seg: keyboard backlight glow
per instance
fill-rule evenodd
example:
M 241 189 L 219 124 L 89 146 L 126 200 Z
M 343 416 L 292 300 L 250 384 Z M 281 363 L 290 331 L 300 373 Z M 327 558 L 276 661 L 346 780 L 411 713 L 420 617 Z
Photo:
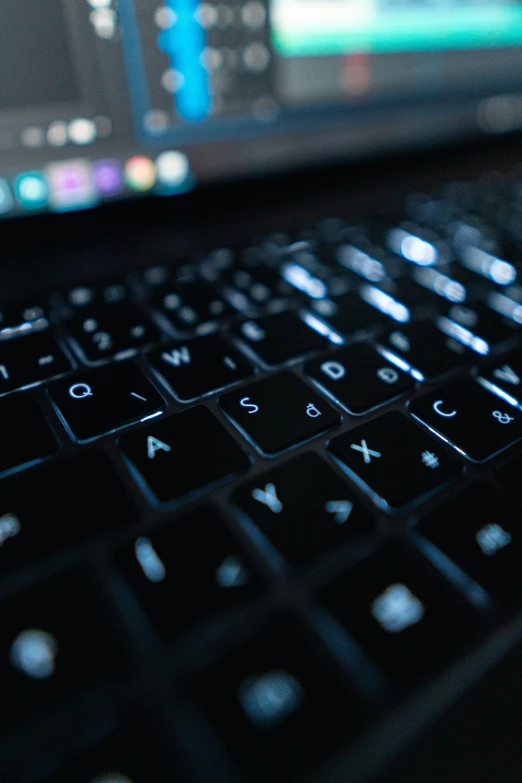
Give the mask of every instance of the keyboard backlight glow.
M 386 277 L 386 271 L 382 263 L 357 248 L 350 245 L 344 245 L 339 250 L 338 259 L 340 264 L 363 277 L 371 282 L 379 282 Z
M 495 256 L 475 247 L 468 247 L 463 251 L 462 258 L 462 264 L 469 269 L 491 280 L 499 285 L 507 286 L 513 283 L 517 276 L 517 271 L 513 265 Z
M 391 249 L 396 253 L 402 256 L 407 260 L 420 266 L 430 266 L 436 263 L 438 259 L 438 253 L 436 248 L 430 243 L 402 229 L 394 229 L 388 233 L 388 243 Z
M 344 341 L 342 337 L 330 327 L 310 313 L 307 313 L 302 317 L 306 324 L 320 334 L 328 338 L 332 343 L 340 345 L 344 343 Z
M 422 268 L 414 271 L 413 277 L 419 284 L 439 295 L 445 298 L 452 303 L 461 303 L 465 301 L 467 293 L 465 287 L 460 283 L 432 268 Z
M 516 302 L 505 295 L 498 292 L 491 292 L 488 296 L 487 301 L 488 305 L 494 310 L 500 314 L 511 319 L 518 324 L 522 324 L 522 305 Z
M 406 306 L 399 302 L 389 295 L 379 289 L 372 286 L 364 286 L 361 290 L 360 295 L 366 302 L 398 322 L 405 323 L 409 322 L 410 318 L 410 311 Z
M 152 582 L 158 583 L 164 580 L 166 575 L 166 569 L 163 563 L 153 547 L 151 541 L 147 538 L 142 537 L 137 540 L 134 547 L 136 557 L 146 577 Z
M 476 352 L 482 355 L 489 355 L 490 348 L 487 342 L 459 324 L 445 316 L 441 316 L 437 322 L 438 328 L 447 335 L 455 339 L 462 344 L 467 346 Z
M 481 377 L 477 378 L 479 384 L 499 397 L 513 406 L 519 408 L 521 407 L 518 401 L 513 397 L 496 385 Z
M 326 285 L 318 278 L 310 274 L 310 272 L 298 264 L 292 263 L 288 263 L 283 266 L 282 275 L 283 279 L 295 288 L 299 290 L 314 299 L 324 299 L 328 294 L 328 290 Z

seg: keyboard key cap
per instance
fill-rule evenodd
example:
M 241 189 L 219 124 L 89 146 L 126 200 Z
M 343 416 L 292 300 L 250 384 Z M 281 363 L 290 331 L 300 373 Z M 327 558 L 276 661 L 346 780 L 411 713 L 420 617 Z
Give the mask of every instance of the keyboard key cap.
M 0 713 L 0 725 L 5 728 L 17 721 L 25 719 L 32 713 L 59 701 L 72 698 L 74 691 L 104 677 L 115 669 L 116 664 L 121 664 L 111 627 L 104 618 L 104 612 L 91 581 L 77 574 L 68 575 L 36 587 L 2 604 L 2 624 L 0 630 L 0 684 L 4 709 Z
M 314 454 L 308 453 L 298 457 L 280 467 L 265 473 L 238 488 L 233 495 L 233 501 L 261 530 L 290 563 L 297 564 L 313 559 L 347 540 L 354 540 L 373 529 L 372 516 L 348 487 L 331 469 L 324 461 Z
M 161 334 L 159 329 L 145 313 L 136 305 L 125 302 L 79 311 L 67 325 L 68 330 L 85 358 L 89 362 L 94 362 L 114 356 L 120 356 L 135 353 L 136 349 L 159 340 Z
M 20 475 L 0 483 L 0 574 L 33 562 L 98 534 L 135 521 L 136 513 L 110 461 L 102 452 L 89 451 L 84 454 L 71 458 Z
M 193 689 L 231 753 L 255 780 L 266 781 L 272 779 L 287 781 L 302 780 L 304 772 L 322 759 L 339 739 L 346 741 L 355 726 L 357 709 L 354 698 L 341 676 L 329 664 L 290 617 L 282 616 L 222 657 L 194 682 Z
M 294 292 L 291 286 L 282 279 L 278 271 L 258 262 L 230 270 L 223 275 L 224 281 L 233 288 L 230 297 L 231 301 L 240 305 L 242 310 L 257 313 L 261 311 L 275 312 L 288 306 L 288 299 Z
M 407 363 L 415 372 L 419 380 L 433 378 L 469 364 L 476 359 L 475 355 L 460 343 L 437 330 L 435 326 L 428 322 L 422 322 L 403 326 L 389 332 L 378 340 L 381 346 L 402 361 Z
M 235 313 L 231 306 L 220 296 L 214 288 L 202 282 L 189 282 L 185 283 L 175 283 L 168 287 L 163 288 L 155 292 L 152 303 L 159 308 L 169 319 L 177 330 L 184 331 L 193 329 Z
M 522 405 L 522 350 L 518 349 L 507 354 L 497 358 L 487 365 L 480 367 L 480 376 L 486 381 L 515 400 L 518 405 Z
M 432 514 L 421 522 L 418 529 L 420 534 L 427 538 L 492 595 L 504 602 L 511 602 L 522 595 L 522 581 L 520 577 L 520 566 L 522 555 L 522 530 L 519 523 L 520 513 L 518 509 L 504 501 L 492 487 L 486 484 L 475 484 L 462 495 Z
M 0 393 L 35 384 L 69 371 L 71 367 L 71 363 L 61 349 L 49 330 L 32 334 L 0 342 Z
M 259 581 L 218 514 L 211 506 L 200 506 L 196 510 L 149 534 L 139 538 L 116 554 L 115 563 L 132 588 L 154 626 L 163 637 L 171 637 L 215 612 L 241 607 L 259 591 Z
M 454 305 L 448 310 L 446 315 L 440 316 L 437 320 L 438 327 L 446 334 L 471 347 L 479 353 L 485 356 L 493 348 L 516 339 L 519 331 L 516 324 L 501 316 L 482 303 L 476 303 L 472 308 L 461 305 Z
M 471 378 L 465 378 L 451 383 L 438 390 L 417 398 L 410 403 L 410 411 L 412 415 L 451 444 L 472 461 L 479 462 L 485 461 L 509 446 L 522 436 L 522 414 L 513 407 L 486 390 Z
M 352 291 L 344 294 L 312 303 L 311 308 L 315 313 L 326 321 L 337 331 L 342 334 L 347 335 L 363 329 L 374 327 L 386 321 L 386 316 L 380 311 L 363 300 L 358 293 Z
M 235 383 L 253 374 L 253 369 L 251 365 L 240 352 L 228 343 L 218 334 L 211 334 L 155 351 L 148 356 L 153 367 L 162 375 L 172 388 L 179 399 L 188 401 Z
M 24 301 L 12 302 L 0 302 L 0 330 L 15 329 L 23 324 L 32 324 L 33 326 L 42 319 L 48 320 L 48 310 L 42 301 L 36 301 L 32 298 Z
M 66 293 L 65 298 L 68 304 L 75 309 L 86 308 L 93 305 L 112 304 L 128 300 L 129 294 L 127 286 L 124 282 L 111 280 L 95 286 L 87 285 L 76 285 Z
M 350 475 L 371 493 L 375 502 L 385 508 L 398 509 L 408 505 L 439 489 L 449 481 L 458 477 L 462 471 L 461 463 L 434 439 L 400 413 L 390 412 L 332 440 L 328 447 L 331 454 L 346 468 Z
M 51 429 L 45 420 L 36 403 L 29 394 L 16 394 L 0 401 L 0 431 L 2 435 L 2 447 L 0 451 L 0 473 L 14 468 L 18 466 L 27 465 L 54 454 L 58 448 L 58 442 Z
M 305 366 L 305 371 L 345 405 L 353 414 L 361 413 L 386 402 L 414 387 L 414 382 L 411 377 L 390 364 L 372 348 L 365 344 L 358 344 L 337 351 L 310 362 Z
M 393 681 L 403 685 L 410 685 L 422 679 L 448 661 L 473 635 L 474 623 L 471 611 L 464 602 L 429 564 L 399 543 L 391 542 L 351 570 L 344 573 L 321 591 L 320 597 L 330 610 Z
M 114 431 L 165 409 L 166 404 L 164 399 L 136 365 L 132 361 L 110 365 L 56 382 L 49 389 L 50 396 L 64 422 L 78 441 L 87 441 Z
M 341 417 L 321 396 L 311 389 L 301 380 L 290 372 L 284 372 L 251 384 L 238 391 L 228 393 L 220 398 L 220 406 L 233 420 L 259 447 L 265 454 L 275 454 L 341 424 Z
M 328 347 L 328 341 L 304 323 L 294 312 L 287 311 L 253 321 L 244 322 L 233 330 L 235 334 L 248 344 L 251 349 L 260 357 L 265 364 L 274 366 L 307 353 Z
M 135 468 L 159 502 L 169 502 L 222 481 L 247 468 L 250 463 L 249 459 L 213 414 L 203 406 L 198 406 L 152 424 L 121 438 L 119 444 L 125 456 Z
M 78 754 L 58 771 L 45 778 L 41 783 L 107 783 L 176 783 L 186 778 L 179 778 L 171 766 L 151 729 L 149 716 L 147 718 L 126 725 L 103 739 L 90 748 Z

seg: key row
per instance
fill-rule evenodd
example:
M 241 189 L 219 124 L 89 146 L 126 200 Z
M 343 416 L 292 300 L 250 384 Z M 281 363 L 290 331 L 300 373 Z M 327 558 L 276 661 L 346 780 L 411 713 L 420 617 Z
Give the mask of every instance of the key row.
M 449 446 L 399 412 L 390 412 L 331 439 L 323 457 L 305 453 L 247 480 L 234 491 L 230 499 L 235 508 L 283 563 L 297 566 L 342 543 L 373 532 L 374 517 L 352 486 L 357 485 L 379 510 L 403 513 L 460 478 L 466 467 Z M 5 479 L 0 483 L 0 573 L 4 574 L 73 547 L 104 532 L 135 524 L 142 514 L 106 453 L 88 450 L 72 458 L 62 458 Z M 118 443 L 127 469 L 150 504 L 172 506 L 227 482 L 249 470 L 252 461 L 210 409 L 198 406 L 172 416 L 149 421 L 142 428 L 122 436 Z M 30 396 L 10 397 L 11 430 L 7 419 L 3 437 L 11 460 L 18 450 L 20 460 L 32 457 L 34 463 L 56 451 L 58 445 Z M 297 377 L 289 375 L 293 406 L 301 398 L 300 411 L 287 426 L 284 413 L 276 419 L 275 437 L 288 446 L 296 436 L 295 426 L 303 426 L 299 437 L 306 439 L 332 425 L 337 413 L 323 402 L 309 402 L 309 391 Z M 506 424 L 502 412 L 496 411 L 494 396 L 476 384 L 483 408 L 469 409 L 468 397 L 454 416 L 437 404 L 427 409 L 453 427 L 459 416 L 473 416 L 476 429 L 489 427 L 490 448 L 496 450 L 520 438 L 520 430 L 511 430 L 515 419 Z M 258 389 L 273 379 L 280 390 L 284 374 L 255 384 L 247 405 L 260 408 L 252 414 L 247 407 L 241 415 L 256 417 L 256 425 L 244 424 L 252 434 L 266 437 L 267 418 Z M 498 471 L 497 477 L 511 495 L 522 497 L 518 477 L 520 458 Z M 20 412 L 32 415 L 35 438 L 30 441 L 33 450 L 28 452 L 15 425 Z M 328 455 L 341 468 L 336 474 L 324 459 Z M 229 398 L 230 405 L 243 402 L 245 398 Z M 351 483 L 340 478 L 345 473 Z
M 464 285 L 448 276 L 447 272 L 428 268 L 414 269 L 412 274 L 384 280 L 374 279 L 375 285 L 358 281 L 351 267 L 339 277 L 308 250 L 293 250 L 277 269 L 261 264 L 263 275 L 277 278 L 285 290 L 286 296 L 278 296 L 282 288 L 274 283 L 252 282 L 253 269 L 233 272 L 234 292 L 227 299 L 208 283 L 192 279 L 179 282 L 173 287 L 154 286 L 148 308 L 131 301 L 125 284 L 117 283 L 94 288 L 80 285 L 68 293 L 66 299 L 68 306 L 59 314 L 77 353 L 85 363 L 94 363 L 112 358 L 128 357 L 159 342 L 167 334 L 171 336 L 175 333 L 205 334 L 223 325 L 230 325 L 239 337 L 252 344 L 266 364 L 275 365 L 313 349 L 307 345 L 313 338 L 295 323 L 291 324 L 295 349 L 287 335 L 286 321 L 276 317 L 294 306 L 307 308 L 309 318 L 318 319 L 325 329 L 331 329 L 337 338 L 396 322 L 406 324 L 411 320 L 412 314 L 439 315 L 438 325 L 441 330 L 465 346 L 475 347 L 480 354 L 515 340 L 518 334 L 518 297 L 513 286 L 503 292 L 493 289 L 481 293 L 479 298 L 467 303 Z M 47 311 L 41 307 L 19 307 L 14 310 L 29 319 L 0 330 L 1 340 L 43 329 L 49 324 Z M 244 305 L 241 299 L 251 297 L 267 305 L 261 310 Z M 366 254 L 362 251 L 348 245 L 358 258 Z M 52 350 L 42 352 L 41 357 L 54 355 Z M 448 272 L 463 276 L 460 268 Z M 0 361 L 7 367 L 8 354 L 4 362 L 0 351 Z M 250 315 L 257 319 L 240 323 Z M 208 272 L 207 276 L 215 283 L 215 276 Z M 286 342 L 286 348 L 280 345 L 278 339 Z M 316 276 L 319 272 L 327 282 Z
M 472 377 L 464 377 L 414 398 L 409 404 L 409 413 L 425 427 L 418 427 L 402 413 L 390 412 L 330 440 L 328 451 L 341 466 L 385 510 L 402 510 L 461 474 L 463 466 L 454 451 L 475 462 L 488 460 L 522 439 L 522 413 Z M 219 420 L 206 407 L 196 406 L 172 416 L 165 416 L 166 399 L 131 361 L 99 368 L 71 382 L 65 378 L 50 387 L 50 395 L 66 428 L 78 441 L 87 441 L 139 421 L 146 425 L 120 437 L 118 443 L 125 461 L 152 502 L 169 503 L 222 481 L 249 466 L 250 460 Z M 219 405 L 232 424 L 265 456 L 277 455 L 340 426 L 343 416 L 321 395 L 294 373 L 284 371 L 221 395 Z M 352 409 L 367 396 L 370 403 L 381 403 L 410 387 L 412 379 L 390 365 L 381 364 L 381 358 L 365 345 L 336 352 L 337 358 L 311 364 L 310 368 L 335 397 L 351 401 Z M 23 393 L 4 399 L 0 407 L 5 446 L 0 471 L 5 473 L 38 462 L 57 453 L 60 446 L 56 435 L 29 394 Z M 20 422 L 32 436 L 29 440 L 20 436 Z M 353 353 L 355 360 L 351 366 L 347 353 Z
M 243 347 L 241 351 L 217 333 L 165 345 L 148 353 L 150 364 L 168 383 L 181 401 L 190 401 L 244 379 L 253 373 L 252 363 L 246 356 L 253 356 L 253 363 L 271 367 L 291 362 L 312 353 L 325 352 L 332 348 L 332 341 L 342 343 L 342 338 L 331 332 L 326 324 L 304 314 L 304 321 L 295 311 L 287 311 L 255 320 L 245 321 L 232 328 L 231 335 Z M 478 307 L 472 313 L 461 308 L 447 316 L 440 317 L 438 326 L 425 321 L 402 326 L 383 333 L 378 340 L 380 350 L 387 360 L 419 381 L 430 380 L 478 362 L 478 354 L 486 355 L 498 342 L 493 331 L 472 326 L 473 318 L 477 317 Z M 72 368 L 71 360 L 47 328 L 42 332 L 32 332 L 25 336 L 0 342 L 0 393 L 26 387 L 69 373 Z M 368 384 L 365 377 L 369 374 L 368 357 L 373 355 L 369 349 L 361 348 L 359 355 L 353 347 L 346 354 L 347 362 L 364 364 L 358 377 L 352 373 L 347 380 L 351 386 L 350 393 L 337 395 L 350 411 L 359 412 L 370 409 L 380 402 L 375 383 Z M 320 363 L 306 367 L 309 374 L 325 386 L 340 380 L 343 370 L 333 365 L 343 358 L 332 355 L 332 369 L 321 372 Z M 94 320 L 85 319 L 88 340 L 96 338 L 97 350 L 107 340 L 107 357 L 128 358 L 135 350 L 113 351 L 114 343 L 108 336 L 98 339 L 100 333 L 93 331 Z M 159 340 L 159 332 L 129 327 L 139 344 L 148 347 Z M 381 382 L 391 384 L 397 372 L 377 367 L 375 371 L 382 369 Z M 510 327 L 502 326 L 504 341 L 507 345 L 518 335 Z M 509 358 L 517 365 L 520 354 L 519 348 Z M 361 379 L 360 388 L 352 395 L 357 378 Z M 396 387 L 398 393 L 406 383 L 404 378 Z M 335 383 L 335 390 L 338 394 L 343 384 Z M 347 304 L 346 312 L 353 313 L 353 307 Z M 506 382 L 510 387 L 514 382 L 509 378 Z M 486 315 L 490 318 L 494 315 L 490 310 Z M 120 322 L 118 328 L 125 330 Z

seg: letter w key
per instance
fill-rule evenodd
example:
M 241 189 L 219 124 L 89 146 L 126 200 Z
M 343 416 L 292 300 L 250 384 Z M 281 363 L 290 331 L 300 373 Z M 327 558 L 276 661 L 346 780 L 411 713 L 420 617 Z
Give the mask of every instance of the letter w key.
M 194 338 L 178 344 L 152 352 L 150 360 L 154 368 L 162 375 L 181 401 L 190 401 L 241 380 L 252 374 L 253 369 L 247 359 L 220 335 L 214 334 Z
M 162 352 L 161 358 L 163 361 L 175 367 L 179 367 L 183 364 L 187 365 L 191 363 L 191 355 L 189 350 L 185 344 L 178 349 L 173 349 L 169 352 Z

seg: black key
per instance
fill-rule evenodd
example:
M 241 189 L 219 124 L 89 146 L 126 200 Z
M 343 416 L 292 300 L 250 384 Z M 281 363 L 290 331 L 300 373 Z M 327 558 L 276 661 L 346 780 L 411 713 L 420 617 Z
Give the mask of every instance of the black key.
M 404 362 L 406 362 L 414 372 L 414 376 L 420 380 L 434 378 L 445 373 L 467 365 L 474 360 L 475 355 L 459 342 L 437 330 L 435 326 L 428 322 L 422 322 L 402 326 L 389 332 L 379 340 L 381 346 Z
M 222 481 L 247 468 L 250 463 L 249 459 L 212 413 L 202 406 L 198 406 L 152 424 L 120 438 L 120 445 L 123 452 L 160 502 L 168 502 Z
M 113 364 L 59 381 L 52 385 L 49 390 L 51 398 L 64 422 L 79 441 L 88 441 L 164 410 L 166 406 L 165 400 L 151 383 L 133 362 L 125 362 Z
M 311 308 L 337 331 L 343 334 L 348 334 L 378 325 L 386 321 L 386 316 L 380 311 L 366 302 L 356 292 L 349 292 L 329 299 L 318 300 L 312 303 Z
M 136 512 L 110 461 L 102 452 L 91 451 L 26 473 L 0 483 L 0 574 L 32 562 L 97 534 L 135 522 Z
M 473 617 L 467 606 L 428 563 L 398 543 L 389 543 L 356 567 L 340 576 L 321 592 L 320 596 L 329 609 L 392 680 L 405 685 L 413 684 L 444 664 L 473 635 Z
M 146 718 L 124 726 L 103 739 L 90 748 L 78 754 L 58 771 L 45 778 L 41 783 L 107 783 L 176 783 L 181 780 L 172 768 L 155 735 L 151 730 L 150 719 Z
M 516 339 L 520 333 L 517 324 L 503 317 L 482 303 L 478 303 L 470 307 L 459 305 L 452 306 L 445 315 L 438 317 L 437 326 L 446 334 L 470 346 L 480 354 L 487 355 L 490 349 Z
M 175 283 L 168 287 L 156 291 L 152 301 L 169 319 L 177 330 L 184 331 L 189 330 L 234 314 L 234 310 L 217 292 L 214 288 L 202 282 L 189 282 L 185 283 Z
M 522 405 L 522 350 L 518 349 L 498 358 L 486 365 L 481 366 L 480 371 L 480 375 L 484 380 L 493 385 L 502 392 L 510 396 L 518 405 Z
M 353 414 L 361 413 L 386 402 L 414 387 L 414 382 L 411 377 L 386 361 L 373 348 L 365 344 L 358 344 L 340 350 L 310 362 L 305 366 L 305 371 L 345 405 Z
M 38 383 L 60 374 L 68 372 L 71 368 L 71 363 L 61 349 L 49 330 L 0 342 L 0 393 L 6 392 Z
M 317 455 L 308 453 L 298 457 L 280 467 L 265 473 L 238 488 L 233 495 L 233 501 L 247 516 L 255 522 L 265 535 L 290 563 L 296 564 L 310 560 L 347 540 L 355 539 L 372 530 L 372 516 L 342 480 Z
M 32 713 L 61 700 L 71 698 L 74 691 L 104 677 L 115 669 L 118 659 L 113 633 L 105 618 L 91 581 L 74 573 L 37 587 L 2 604 L 2 625 L 0 631 L 0 683 L 4 708 L 0 716 L 0 726 L 9 727 L 16 721 L 25 719 Z
M 10 329 L 14 329 L 25 324 L 29 324 L 34 325 L 42 319 L 48 320 L 48 311 L 41 301 L 39 302 L 32 299 L 28 299 L 24 301 L 12 302 L 0 302 L 0 330 Z
M 275 454 L 341 424 L 342 418 L 323 398 L 290 372 L 284 372 L 266 379 L 253 383 L 239 391 L 228 393 L 220 398 L 220 405 L 227 415 L 231 417 L 238 426 L 247 433 L 265 454 Z
M 329 451 L 347 470 L 351 476 L 368 490 L 377 504 L 385 508 L 397 509 L 410 504 L 439 489 L 449 481 L 460 475 L 462 467 L 458 460 L 431 437 L 400 413 L 391 412 L 334 439 L 329 443 Z
M 494 596 L 505 602 L 511 602 L 522 595 L 522 581 L 520 577 L 520 566 L 522 555 L 522 532 L 519 521 L 520 511 L 505 501 L 488 484 L 475 484 L 469 490 L 422 521 L 419 526 L 418 531 L 433 543 L 478 583 Z
M 138 306 L 124 302 L 96 308 L 82 309 L 67 325 L 69 331 L 87 361 L 94 362 L 114 356 L 121 357 L 135 353 L 137 348 L 158 341 L 161 334 L 159 329 Z
M 251 365 L 240 352 L 228 343 L 218 334 L 213 334 L 177 344 L 150 354 L 149 359 L 154 368 L 158 370 L 170 385 L 180 400 L 191 400 L 235 383 L 253 374 L 253 369 Z
M 354 727 L 356 710 L 354 698 L 342 677 L 323 658 L 324 653 L 317 649 L 291 617 L 281 616 L 217 661 L 195 681 L 192 687 L 196 696 L 206 709 L 214 726 L 233 756 L 248 773 L 248 779 L 287 781 L 301 780 L 314 762 L 322 761 L 334 743 L 342 737 L 345 743 Z
M 28 465 L 50 456 L 58 450 L 58 442 L 51 429 L 45 420 L 36 403 L 29 394 L 16 394 L 0 401 L 0 431 L 2 435 L 2 446 L 0 450 L 0 473 L 24 465 Z
M 211 506 L 200 506 L 196 510 L 149 534 L 139 538 L 116 554 L 115 562 L 135 593 L 155 627 L 162 636 L 170 637 L 217 611 L 239 607 L 258 592 L 259 581 L 218 514 Z
M 507 488 L 510 492 L 520 499 L 522 496 L 522 484 L 520 477 L 522 474 L 522 456 L 519 456 L 502 467 L 498 473 L 498 478 L 501 484 Z
M 305 324 L 294 312 L 287 311 L 256 320 L 244 322 L 234 329 L 234 333 L 248 344 L 267 365 L 276 365 L 310 352 L 326 348 L 328 344 L 327 340 Z
M 378 289 L 383 291 L 407 307 L 409 311 L 419 310 L 421 314 L 443 309 L 445 304 L 447 307 L 447 301 L 434 293 L 434 292 L 419 284 L 409 276 L 403 276 L 396 280 L 385 280 L 378 285 Z
M 486 390 L 471 378 L 465 378 L 448 384 L 442 388 L 417 398 L 410 403 L 410 411 L 412 415 L 451 444 L 469 459 L 476 462 L 485 461 L 509 446 L 522 436 L 522 414 L 513 407 Z
M 231 300 L 241 305 L 241 309 L 257 311 L 264 308 L 271 310 L 276 306 L 281 307 L 287 302 L 287 298 L 293 293 L 292 287 L 282 279 L 277 270 L 268 267 L 262 264 L 247 268 L 238 268 L 231 270 L 224 275 L 224 279 L 234 290 Z

